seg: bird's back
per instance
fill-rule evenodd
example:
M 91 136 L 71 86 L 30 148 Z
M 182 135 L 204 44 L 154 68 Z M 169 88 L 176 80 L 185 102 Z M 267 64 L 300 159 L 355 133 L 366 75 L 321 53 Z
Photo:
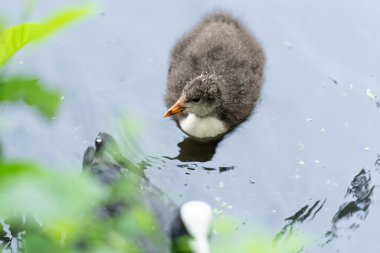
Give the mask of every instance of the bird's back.
M 265 59 L 263 51 L 261 47 L 255 39 L 237 20 L 230 16 L 225 14 L 211 14 L 206 17 L 194 30 L 182 38 L 176 45 L 172 52 L 172 56 L 170 64 L 166 100 L 167 106 L 174 104 L 181 94 L 183 88 L 187 82 L 200 75 L 214 73 L 221 81 L 221 91 L 223 103 L 220 113 L 231 126 L 235 126 L 242 122 L 249 116 L 257 101 L 260 95 Z

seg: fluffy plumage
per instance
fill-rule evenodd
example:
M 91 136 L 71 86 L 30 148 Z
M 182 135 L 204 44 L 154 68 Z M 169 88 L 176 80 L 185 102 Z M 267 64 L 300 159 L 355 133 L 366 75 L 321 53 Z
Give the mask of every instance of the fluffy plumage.
M 190 113 L 194 113 L 197 117 L 215 117 L 223 121 L 228 132 L 248 118 L 252 112 L 259 98 L 263 81 L 263 73 L 265 62 L 264 51 L 254 37 L 234 18 L 225 14 L 218 13 L 209 15 L 192 31 L 179 40 L 172 52 L 168 76 L 167 90 L 165 100 L 168 107 L 172 106 L 183 95 L 187 97 L 184 112 L 173 115 L 174 119 L 181 128 L 179 122 Z M 206 99 L 197 101 L 198 97 Z

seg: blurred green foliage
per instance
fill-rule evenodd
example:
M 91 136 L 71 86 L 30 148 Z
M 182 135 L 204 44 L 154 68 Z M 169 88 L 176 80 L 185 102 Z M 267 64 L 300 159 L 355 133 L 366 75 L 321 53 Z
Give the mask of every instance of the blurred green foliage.
M 18 25 L 5 29 L 0 29 L 0 69 L 21 49 L 28 44 L 34 42 L 38 42 L 54 34 L 60 30 L 66 27 L 70 24 L 83 18 L 94 12 L 94 6 L 86 6 L 60 11 L 45 21 L 38 23 L 26 23 Z M 60 97 L 59 92 L 47 90 L 40 82 L 38 78 L 28 77 L 18 77 L 5 78 L 0 76 L 0 103 L 5 101 L 12 102 L 23 101 L 29 105 L 33 105 L 45 118 L 50 119 L 56 114 L 60 104 Z
M 10 226 L 13 237 L 17 238 L 20 232 L 27 231 L 21 237 L 21 242 L 26 252 L 38 253 L 43 252 L 143 252 L 141 242 L 148 244 L 159 243 L 162 239 L 157 227 L 154 218 L 143 206 L 139 197 L 135 193 L 139 180 L 132 182 L 123 177 L 111 186 L 105 186 L 87 174 L 72 174 L 48 169 L 29 163 L 23 163 L 1 162 L 0 167 L 0 217 L 12 217 L 5 220 Z M 128 204 L 128 208 L 123 209 L 110 217 L 109 211 L 115 203 L 122 205 Z M 28 217 L 26 221 L 22 221 L 23 216 Z
M 220 231 L 216 229 L 218 231 L 218 235 L 214 237 L 212 252 L 218 252 L 225 253 L 229 252 L 250 253 L 296 253 L 301 252 L 305 245 L 309 244 L 309 238 L 303 237 L 297 234 L 296 232 L 291 236 L 277 245 L 273 245 L 273 240 L 271 235 L 265 232 L 265 229 L 255 229 L 255 232 L 251 231 L 250 233 L 246 234 L 242 234 L 241 232 L 237 232 L 231 225 L 228 229 L 225 228 Z M 218 220 L 217 223 L 213 226 L 217 226 Z
M 34 253 L 47 252 L 60 252 L 64 253 L 85 252 L 164 252 L 165 247 L 169 250 L 168 242 L 161 233 L 155 218 L 146 207 L 143 197 L 139 192 L 143 178 L 124 169 L 123 176 L 109 184 L 101 183 L 89 173 L 75 174 L 43 168 L 32 163 L 8 162 L 2 161 L 0 165 L 0 217 L 7 217 L 5 222 L 10 225 L 10 229 L 14 238 L 20 238 L 19 242 L 25 251 Z M 291 253 L 298 252 L 305 240 L 298 238 L 292 238 L 274 248 L 272 246 L 271 236 L 261 233 L 243 235 L 234 228 L 234 221 L 221 218 L 214 222 L 212 252 L 223 253 L 237 252 L 242 253 Z M 189 248 L 186 240 L 176 242 L 186 253 Z M 21 217 L 28 217 L 24 222 Z
M 103 195 L 102 188 L 92 180 L 84 176 L 73 175 L 66 173 L 61 173 L 51 170 L 44 169 L 32 163 L 10 162 L 2 162 L 0 169 L 0 192 L 1 198 L 0 217 L 8 217 L 15 214 L 31 216 L 35 215 L 41 219 L 45 225 L 44 228 L 53 239 L 59 238 L 62 231 L 66 231 L 71 234 L 82 229 L 82 214 L 89 210 L 92 203 L 99 201 Z
M 46 89 L 43 84 L 41 84 L 39 80 L 28 77 L 16 77 L 4 80 L 0 80 L 0 102 L 4 101 L 11 101 L 15 102 L 20 100 L 24 102 L 28 105 L 33 106 L 44 116 L 49 119 L 53 117 L 57 111 L 59 107 L 60 103 L 60 96 L 57 92 Z

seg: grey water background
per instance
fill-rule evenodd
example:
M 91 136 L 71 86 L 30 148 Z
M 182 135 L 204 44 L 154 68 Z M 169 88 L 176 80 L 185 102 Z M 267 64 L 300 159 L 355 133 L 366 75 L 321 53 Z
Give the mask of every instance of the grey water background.
M 63 103 L 59 114 L 51 124 L 42 121 L 24 105 L 11 105 L 0 108 L 0 137 L 7 156 L 14 157 L 29 157 L 48 167 L 80 171 L 83 152 L 92 142 L 99 131 L 107 131 L 121 141 L 120 120 L 125 116 L 138 120 L 140 134 L 128 137 L 126 145 L 139 145 L 129 154 L 135 162 L 143 160 L 147 163 L 146 173 L 150 180 L 178 203 L 191 199 L 207 200 L 216 210 L 217 215 L 231 216 L 241 221 L 237 226 L 239 231 L 264 229 L 275 237 L 281 230 L 285 234 L 297 231 L 312 237 L 312 244 L 303 252 L 380 252 L 379 236 L 380 222 L 379 192 L 375 185 L 380 185 L 380 169 L 375 163 L 380 152 L 380 79 L 380 20 L 379 15 L 380 1 L 242 1 L 207 1 L 203 0 L 181 1 L 103 1 L 100 14 L 53 37 L 42 46 L 28 48 L 19 53 L 9 66 L 6 73 L 32 73 L 63 93 Z M 163 102 L 170 51 L 177 39 L 192 28 L 208 12 L 222 9 L 234 14 L 254 33 L 265 49 L 267 63 L 261 101 L 251 119 L 219 143 L 211 160 L 206 162 L 188 162 L 166 159 L 180 154 L 178 145 L 185 137 L 171 120 L 161 118 L 166 109 Z M 80 1 L 40 1 L 29 18 L 22 15 L 24 1 L 0 1 L 0 11 L 10 24 L 44 18 L 59 8 Z M 348 215 L 335 215 L 351 201 L 358 207 L 349 210 Z M 284 220 L 302 210 L 304 219 Z M 366 174 L 357 181 L 353 179 L 363 168 Z M 331 230 L 335 235 L 331 241 Z

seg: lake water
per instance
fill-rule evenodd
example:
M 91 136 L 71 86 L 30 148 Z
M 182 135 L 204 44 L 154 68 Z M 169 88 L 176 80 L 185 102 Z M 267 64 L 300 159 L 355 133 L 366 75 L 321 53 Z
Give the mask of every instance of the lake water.
M 379 252 L 380 207 L 379 203 L 380 165 L 377 160 L 380 153 L 380 51 L 380 20 L 379 16 L 380 2 L 374 1 L 259 1 L 239 0 L 207 1 L 203 0 L 181 1 L 114 1 L 103 2 L 101 14 L 68 29 L 38 47 L 29 47 L 18 54 L 8 67 L 6 73 L 28 73 L 38 76 L 52 88 L 60 90 L 63 96 L 63 103 L 59 115 L 50 123 L 42 121 L 34 112 L 22 105 L 13 105 L 0 108 L 0 135 L 5 154 L 11 157 L 27 157 L 54 168 L 80 171 L 83 152 L 92 142 L 99 131 L 109 132 L 130 148 L 129 156 L 136 162 L 143 160 L 147 163 L 146 173 L 150 180 L 178 203 L 191 199 L 207 200 L 217 211 L 218 215 L 230 216 L 240 220 L 239 231 L 262 228 L 279 240 L 295 230 L 314 238 L 312 244 L 302 252 Z M 163 119 L 162 115 L 166 110 L 163 100 L 165 90 L 170 51 L 177 39 L 192 28 L 207 13 L 214 10 L 224 10 L 235 15 L 253 32 L 262 44 L 267 56 L 265 79 L 261 100 L 251 119 L 216 145 L 200 147 L 189 141 L 170 119 Z M 41 1 L 29 17 L 22 14 L 23 1 L 2 1 L 0 9 L 10 24 L 43 18 L 58 8 L 77 1 Z M 139 134 L 126 137 L 120 130 L 120 121 L 126 117 L 138 122 L 127 124 L 130 130 L 139 129 Z

